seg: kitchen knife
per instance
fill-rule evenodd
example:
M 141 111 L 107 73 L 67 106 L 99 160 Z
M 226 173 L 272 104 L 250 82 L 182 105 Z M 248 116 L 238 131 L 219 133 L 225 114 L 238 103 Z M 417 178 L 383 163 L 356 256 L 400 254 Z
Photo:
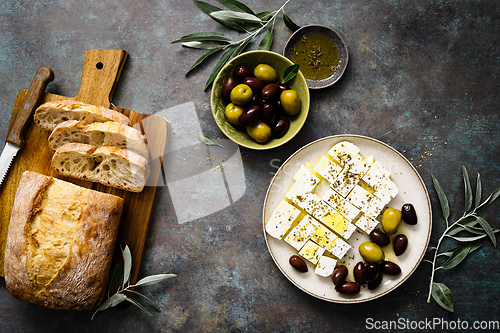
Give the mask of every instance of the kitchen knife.
M 50 68 L 43 66 L 38 69 L 14 122 L 8 133 L 5 146 L 0 157 L 0 186 L 5 178 L 8 170 L 16 154 L 24 145 L 24 136 L 31 122 L 35 109 L 39 106 L 43 99 L 46 86 L 54 79 L 54 73 Z

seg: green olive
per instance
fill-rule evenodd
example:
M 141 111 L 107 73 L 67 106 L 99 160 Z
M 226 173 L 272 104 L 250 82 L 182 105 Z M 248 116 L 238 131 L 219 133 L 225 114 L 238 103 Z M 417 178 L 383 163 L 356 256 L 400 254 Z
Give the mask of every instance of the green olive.
M 282 108 L 288 115 L 293 116 L 297 114 L 299 112 L 301 104 L 300 105 L 300 100 L 296 91 L 294 90 L 286 90 L 281 93 L 280 98 Z
M 402 219 L 402 214 L 400 210 L 393 208 L 387 208 L 382 215 L 381 222 L 383 228 L 386 233 L 386 234 L 391 235 L 395 233 L 398 229 L 401 223 Z
M 232 102 L 236 105 L 244 105 L 250 103 L 252 99 L 253 95 L 252 90 L 248 85 L 244 84 L 240 84 L 233 88 L 230 94 L 230 98 Z
M 385 257 L 383 250 L 376 244 L 372 242 L 362 242 L 364 243 L 360 244 L 358 249 L 360 254 L 366 262 L 368 262 L 379 263 L 383 261 Z
M 278 78 L 276 70 L 272 67 L 266 64 L 258 64 L 254 69 L 254 75 L 256 78 L 261 80 L 262 82 L 267 83 L 277 82 Z
M 244 110 L 242 107 L 238 106 L 233 103 L 229 103 L 226 107 L 225 111 L 225 115 L 227 119 L 231 124 L 235 125 L 239 125 L 238 118 L 243 114 Z
M 247 134 L 252 137 L 255 141 L 259 143 L 263 143 L 267 141 L 271 136 L 271 128 L 266 124 L 263 121 L 259 120 L 254 124 L 246 127 Z

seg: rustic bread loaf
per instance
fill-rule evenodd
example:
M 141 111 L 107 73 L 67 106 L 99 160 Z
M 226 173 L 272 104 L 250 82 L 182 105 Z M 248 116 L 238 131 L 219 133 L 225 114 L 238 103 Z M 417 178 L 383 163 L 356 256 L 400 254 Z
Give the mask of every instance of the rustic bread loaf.
M 134 192 L 141 192 L 145 185 L 150 172 L 149 166 L 146 159 L 139 155 L 127 150 L 116 147 L 105 146 L 98 148 L 94 146 L 80 143 L 68 143 L 59 148 L 54 154 L 51 163 L 56 172 L 61 175 L 100 183 L 106 185 Z
M 67 120 L 81 120 L 86 119 L 87 123 L 113 121 L 122 123 L 131 127 L 131 122 L 128 117 L 119 112 L 99 106 L 92 105 L 81 102 L 67 99 L 69 100 L 58 100 L 50 101 L 41 105 L 35 110 L 34 121 L 37 123 L 43 128 L 51 131 L 60 123 Z
M 89 144 L 97 147 L 108 146 L 113 146 L 128 150 L 140 155 L 147 159 L 148 155 L 147 147 L 144 137 L 140 131 L 134 128 L 118 122 L 98 122 L 88 124 L 86 120 L 79 121 L 77 120 L 68 120 L 57 125 L 49 137 L 48 141 L 50 149 L 55 150 L 67 143 L 75 142 Z
M 11 215 L 5 253 L 5 278 L 6 286 L 10 293 L 19 300 L 37 303 L 51 308 L 77 310 L 90 310 L 99 305 L 105 292 L 118 229 L 123 207 L 123 199 L 113 195 L 102 193 L 30 171 L 26 171 L 22 177 L 16 195 Z

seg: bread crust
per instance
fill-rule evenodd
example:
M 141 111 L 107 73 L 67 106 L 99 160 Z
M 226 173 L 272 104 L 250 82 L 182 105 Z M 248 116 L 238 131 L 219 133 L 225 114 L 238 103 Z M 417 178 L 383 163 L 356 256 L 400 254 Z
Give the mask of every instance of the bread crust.
M 17 191 L 11 216 L 5 254 L 5 275 L 6 287 L 13 296 L 22 301 L 38 303 L 50 308 L 74 310 L 91 310 L 98 306 L 104 296 L 115 243 L 123 207 L 123 198 L 83 188 L 67 182 L 33 172 L 25 171 L 22 177 Z M 86 196 L 85 200 L 86 204 L 80 207 L 81 213 L 75 226 L 67 236 L 70 242 L 69 253 L 55 274 L 46 285 L 40 285 L 30 277 L 33 273 L 28 261 L 36 263 L 36 258 L 30 257 L 29 244 L 35 236 L 29 226 L 36 214 L 49 207 L 44 207 L 45 197 L 49 187 L 56 183 L 63 189 L 77 189 Z M 71 198 L 76 205 L 80 202 L 80 198 Z
M 101 122 L 112 121 L 121 123 L 129 126 L 133 125 L 128 117 L 117 111 L 81 102 L 68 99 L 64 100 L 55 100 L 47 102 L 41 105 L 35 110 L 34 117 L 35 122 L 45 129 L 51 131 L 60 123 L 67 120 L 81 120 L 86 119 L 88 123 L 95 122 Z
M 140 131 L 134 128 L 118 122 L 99 122 L 88 124 L 85 119 L 80 121 L 76 120 L 71 120 L 65 121 L 57 125 L 50 135 L 48 140 L 50 148 L 55 151 L 63 145 L 70 142 L 83 143 L 92 145 L 97 147 L 108 146 L 114 146 L 131 151 L 142 156 L 147 159 L 148 155 L 147 147 L 144 137 Z

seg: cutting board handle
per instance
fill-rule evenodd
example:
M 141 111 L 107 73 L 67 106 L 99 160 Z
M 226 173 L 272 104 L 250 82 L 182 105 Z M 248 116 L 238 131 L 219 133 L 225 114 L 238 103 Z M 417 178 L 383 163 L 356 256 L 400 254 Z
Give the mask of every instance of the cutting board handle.
M 127 56 L 127 51 L 121 50 L 111 50 L 89 49 L 85 52 L 81 84 L 80 89 L 73 99 L 90 104 L 102 106 L 110 109 L 113 94 Z

